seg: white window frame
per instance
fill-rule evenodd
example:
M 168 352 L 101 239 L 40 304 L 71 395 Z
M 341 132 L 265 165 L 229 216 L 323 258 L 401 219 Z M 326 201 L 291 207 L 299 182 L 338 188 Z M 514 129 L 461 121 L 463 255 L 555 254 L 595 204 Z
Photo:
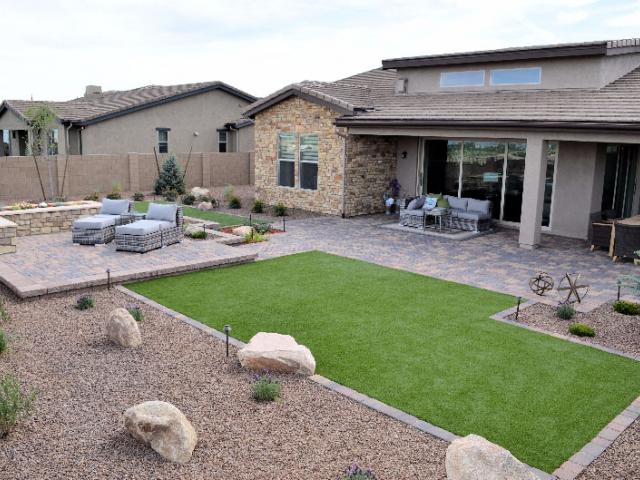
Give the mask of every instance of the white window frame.
M 318 181 L 316 180 L 316 189 L 302 187 L 302 164 L 315 164 L 319 169 L 319 146 L 320 138 L 319 134 L 315 133 L 306 133 L 299 135 L 298 147 L 297 152 L 298 152 L 299 174 L 299 188 L 303 190 L 316 191 L 319 189 Z M 316 161 L 302 160 L 302 154 L 301 150 L 302 142 L 302 137 L 306 137 L 308 136 L 313 136 L 317 137 L 318 141 L 317 146 L 317 152 L 318 156 Z
M 491 86 L 505 86 L 528 85 L 540 85 L 542 82 L 542 67 L 538 66 L 534 67 L 524 67 L 512 68 L 494 69 L 490 70 L 489 77 Z M 536 70 L 538 74 L 538 78 L 537 81 L 531 82 L 524 82 L 502 83 L 495 83 L 493 77 L 495 72 L 523 71 L 526 70 Z
M 157 133 L 158 153 L 169 153 L 169 135 L 170 129 L 168 128 L 156 128 Z M 166 141 L 162 141 L 160 138 L 161 133 L 166 133 Z M 166 152 L 162 152 L 161 149 L 160 145 L 166 143 Z
M 295 154 L 293 159 L 280 159 L 280 144 L 282 135 L 292 135 L 294 139 L 294 142 L 296 145 L 294 152 L 297 152 L 299 147 L 298 136 L 297 134 L 288 132 L 278 132 L 277 137 L 276 153 L 277 159 L 277 163 L 276 180 L 278 188 L 296 188 L 298 184 L 298 179 L 295 170 L 296 161 Z M 288 162 L 293 163 L 294 167 L 294 181 L 292 186 L 280 184 L 280 170 L 281 162 Z
M 225 153 L 229 152 L 228 131 L 226 130 L 219 130 L 218 133 L 218 152 L 221 152 L 220 145 L 224 144 L 225 145 L 225 149 L 223 153 Z M 224 142 L 221 137 L 223 133 L 224 135 Z
M 466 70 L 464 71 L 449 71 L 440 73 L 440 81 L 439 79 L 440 88 L 463 88 L 484 87 L 486 80 L 486 74 L 485 70 Z M 444 79 L 447 74 L 465 74 L 468 73 L 475 73 L 473 74 L 482 73 L 482 79 L 481 83 L 474 84 L 452 85 L 444 85 Z

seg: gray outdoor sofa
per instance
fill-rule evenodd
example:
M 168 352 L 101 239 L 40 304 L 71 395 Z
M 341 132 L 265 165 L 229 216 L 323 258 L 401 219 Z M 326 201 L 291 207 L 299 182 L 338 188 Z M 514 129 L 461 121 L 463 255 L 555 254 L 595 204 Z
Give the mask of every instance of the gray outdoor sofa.
M 72 228 L 72 242 L 83 245 L 88 245 L 105 244 L 111 242 L 115 236 L 115 230 L 117 226 L 127 224 L 133 221 L 134 217 L 132 213 L 132 203 L 128 200 L 113 200 L 104 198 L 102 202 L 100 213 L 92 216 L 79 219 L 74 222 Z
M 477 199 L 444 195 L 443 198 L 447 201 L 449 205 L 443 213 L 441 217 L 441 223 L 442 227 L 454 230 L 459 230 L 479 232 L 490 230 L 492 219 L 492 203 L 488 200 L 477 200 Z M 429 211 L 426 207 L 426 200 L 427 196 L 422 196 L 409 199 L 400 205 L 400 224 L 404 226 L 418 227 L 425 228 L 427 215 Z M 441 203 L 439 203 L 437 209 L 442 210 Z
M 116 250 L 143 253 L 180 242 L 183 236 L 183 214 L 182 207 L 174 204 L 162 204 L 150 203 L 145 219 L 139 220 L 129 224 L 116 227 L 115 236 Z

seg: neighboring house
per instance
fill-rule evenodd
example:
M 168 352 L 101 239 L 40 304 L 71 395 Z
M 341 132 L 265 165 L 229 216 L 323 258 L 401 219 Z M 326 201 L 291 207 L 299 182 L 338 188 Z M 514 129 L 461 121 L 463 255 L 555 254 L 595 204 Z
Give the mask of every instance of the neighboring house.
M 83 97 L 64 102 L 7 100 L 0 104 L 0 127 L 2 142 L 1 155 L 26 155 L 29 135 L 26 118 L 29 108 L 43 104 L 48 104 L 57 116 L 56 125 L 49 139 L 48 150 L 50 154 L 97 154 L 150 153 L 155 148 L 160 153 L 187 153 L 191 148 L 195 152 L 235 151 L 239 147 L 248 151 L 253 150 L 253 134 L 251 125 L 245 125 L 246 120 L 240 120 L 241 128 L 234 127 L 246 106 L 255 101 L 255 97 L 222 82 L 212 82 L 167 86 L 152 85 L 125 91 L 113 91 L 103 92 L 100 86 L 88 86 Z
M 638 163 L 640 136 L 640 39 L 507 49 L 383 60 L 381 68 L 330 83 L 306 82 L 291 85 L 250 105 L 244 114 L 255 120 L 255 182 L 259 197 L 269 203 L 278 203 L 335 215 L 351 216 L 383 211 L 383 196 L 392 178 L 398 178 L 404 197 L 430 192 L 492 200 L 494 220 L 520 228 L 520 246 L 531 248 L 539 244 L 541 231 L 571 237 L 586 238 L 592 212 L 614 209 L 618 216 L 629 216 L 640 211 L 640 169 Z

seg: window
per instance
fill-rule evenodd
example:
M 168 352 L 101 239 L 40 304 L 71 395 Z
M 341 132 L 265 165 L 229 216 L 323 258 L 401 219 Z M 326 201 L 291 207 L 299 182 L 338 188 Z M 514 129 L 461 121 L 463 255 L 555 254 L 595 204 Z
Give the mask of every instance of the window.
M 158 138 L 158 153 L 168 153 L 169 135 L 169 129 L 165 128 L 157 128 Z
M 57 155 L 59 150 L 58 151 L 59 140 L 58 133 L 58 129 L 53 129 L 48 132 L 47 145 L 47 149 L 48 155 Z
M 318 135 L 315 134 L 300 135 L 300 188 L 304 189 L 317 190 L 318 158 Z
M 4 130 L 1 130 L 2 134 L 2 146 L 1 150 L 0 155 L 7 156 L 9 156 L 11 152 L 10 149 L 11 144 L 10 135 L 10 130 L 6 129 L 2 129 Z
M 490 81 L 491 85 L 536 85 L 541 83 L 541 67 L 532 67 L 530 68 L 495 69 L 490 71 Z
M 546 157 L 547 161 L 545 186 L 543 207 L 542 220 L 542 226 L 549 227 L 551 224 L 551 217 L 555 169 L 558 156 L 558 142 L 547 142 L 547 152 Z
M 479 70 L 477 71 L 468 71 L 446 72 L 442 72 L 440 76 L 440 87 L 459 87 L 480 86 L 484 86 L 485 80 L 485 75 L 484 70 Z
M 295 182 L 296 137 L 295 134 L 284 133 L 278 135 L 278 186 L 295 187 Z
M 223 130 L 219 131 L 218 132 L 218 152 L 223 153 L 227 152 L 227 146 L 228 132 Z

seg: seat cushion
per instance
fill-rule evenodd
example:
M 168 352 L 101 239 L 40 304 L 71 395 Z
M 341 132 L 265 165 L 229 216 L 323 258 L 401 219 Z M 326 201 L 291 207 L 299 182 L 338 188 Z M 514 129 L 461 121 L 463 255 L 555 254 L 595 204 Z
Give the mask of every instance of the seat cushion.
M 468 200 L 467 198 L 461 198 L 453 196 L 447 196 L 447 199 L 449 203 L 451 208 L 453 209 L 465 211 L 467 210 Z
M 467 209 L 468 211 L 484 213 L 485 214 L 489 214 L 491 206 L 491 202 L 488 200 L 479 200 L 471 198 L 468 201 Z
M 101 214 L 118 215 L 126 214 L 129 210 L 129 206 L 130 202 L 126 199 L 116 200 L 112 200 L 106 198 L 102 200 L 102 206 L 100 212 Z
M 129 224 L 116 227 L 116 234 L 136 235 L 144 235 L 162 230 L 164 230 L 175 227 L 175 223 L 163 221 L 144 219 L 146 220 L 140 220 Z
M 117 215 L 112 215 L 98 214 L 93 216 L 82 218 L 74 221 L 73 226 L 74 229 L 93 229 L 100 230 L 110 226 L 114 226 L 118 217 Z
M 476 221 L 489 219 L 491 215 L 483 213 L 479 212 L 471 212 L 469 211 L 465 212 L 459 211 L 457 215 L 458 218 L 468 220 L 474 220 Z
M 150 203 L 146 217 L 149 220 L 154 220 L 170 222 L 175 223 L 176 221 L 177 205 L 173 204 L 164 204 Z

